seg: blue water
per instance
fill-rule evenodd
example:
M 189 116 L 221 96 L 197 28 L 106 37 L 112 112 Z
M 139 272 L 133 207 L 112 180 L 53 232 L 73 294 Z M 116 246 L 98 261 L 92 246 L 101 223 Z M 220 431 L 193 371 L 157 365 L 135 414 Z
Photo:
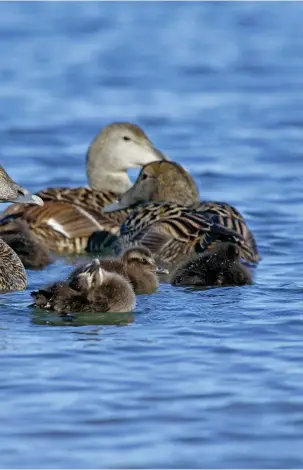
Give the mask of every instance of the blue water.
M 83 316 L 70 323 L 29 308 L 31 289 L 65 276 L 71 268 L 66 260 L 60 260 L 42 272 L 29 272 L 28 291 L 1 295 L 0 378 L 0 466 L 8 468 L 133 468 L 144 467 L 291 468 L 303 466 L 303 343 L 303 258 L 303 162 L 303 3 L 62 3 L 0 3 L 0 127 L 1 161 L 14 178 L 34 191 L 47 186 L 85 184 L 85 151 L 90 141 L 103 126 L 114 120 L 131 120 L 142 126 L 158 148 L 186 167 L 195 176 L 203 199 L 223 200 L 235 205 L 245 216 L 256 237 L 263 259 L 256 271 L 254 286 L 196 291 L 162 284 L 157 294 L 138 298 L 137 310 L 131 315 Z

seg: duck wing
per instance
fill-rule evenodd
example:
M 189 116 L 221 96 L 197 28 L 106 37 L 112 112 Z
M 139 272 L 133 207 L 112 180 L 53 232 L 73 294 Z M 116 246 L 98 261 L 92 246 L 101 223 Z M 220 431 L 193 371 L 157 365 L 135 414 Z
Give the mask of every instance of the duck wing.
M 11 217 L 19 217 L 27 222 L 30 229 L 38 238 L 44 242 L 49 249 L 59 252 L 78 253 L 85 250 L 88 238 L 93 232 L 106 230 L 109 233 L 116 233 L 119 229 L 120 225 L 123 220 L 117 213 L 103 215 L 102 210 L 104 206 L 116 199 L 115 193 L 93 191 L 91 188 L 48 188 L 38 193 L 44 202 L 44 207 L 39 207 L 38 211 L 33 210 L 34 206 L 29 205 L 13 204 L 4 212 L 4 216 Z
M 26 221 L 31 231 L 39 238 L 43 240 L 50 249 L 61 252 L 78 253 L 82 251 L 86 246 L 88 238 L 92 232 L 106 228 L 109 232 L 118 230 L 119 228 L 116 223 L 99 213 L 77 206 L 61 202 L 46 202 L 43 207 L 39 207 L 39 211 L 32 210 L 33 206 L 28 208 L 22 215 L 22 219 Z
M 114 201 L 118 196 L 111 192 L 103 192 L 94 190 L 88 187 L 69 188 L 63 187 L 58 188 L 47 188 L 36 194 L 44 200 L 42 201 L 54 201 L 63 202 L 94 210 L 99 211 L 106 205 Z
M 191 206 L 190 207 L 201 213 L 209 220 L 234 231 L 240 234 L 243 238 L 245 242 L 242 247 L 242 255 L 248 262 L 257 263 L 261 260 L 256 241 L 243 216 L 237 209 L 225 202 L 202 201 Z
M 221 225 L 208 220 L 204 215 L 188 208 L 169 203 L 152 203 L 138 209 L 137 213 L 132 213 L 121 227 L 121 234 L 120 241 L 122 249 L 128 246 L 140 244 L 149 248 L 154 254 L 158 261 L 167 264 L 176 263 L 186 255 L 192 252 L 200 253 L 206 250 L 210 245 L 216 241 L 229 241 L 239 244 L 241 247 L 244 243 L 242 235 Z

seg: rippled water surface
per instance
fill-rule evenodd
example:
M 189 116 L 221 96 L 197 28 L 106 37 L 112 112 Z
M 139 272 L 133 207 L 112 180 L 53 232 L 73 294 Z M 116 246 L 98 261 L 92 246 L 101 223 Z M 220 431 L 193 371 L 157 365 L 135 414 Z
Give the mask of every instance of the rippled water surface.
M 30 272 L 28 291 L 0 296 L 1 321 L 0 350 L 0 466 L 18 468 L 179 467 L 276 467 L 303 467 L 303 413 L 302 320 L 303 298 L 302 220 L 303 214 L 303 3 L 60 3 L 0 3 L 0 121 L 1 161 L 14 178 L 34 191 L 50 185 L 86 185 L 84 158 L 87 146 L 101 127 L 114 120 L 130 120 L 142 125 L 157 147 L 185 166 L 195 176 L 203 199 L 226 200 L 242 211 L 256 236 L 263 259 L 256 271 L 254 286 L 196 291 L 163 285 L 154 296 L 140 296 L 135 314 L 78 318 L 72 323 L 29 309 L 31 289 L 64 276 L 71 268 L 63 259 L 41 272 Z

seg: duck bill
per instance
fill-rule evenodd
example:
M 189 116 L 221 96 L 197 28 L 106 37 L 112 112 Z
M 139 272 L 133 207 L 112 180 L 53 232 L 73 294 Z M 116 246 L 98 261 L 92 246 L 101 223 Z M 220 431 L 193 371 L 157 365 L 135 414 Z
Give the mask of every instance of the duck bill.
M 159 160 L 163 160 L 167 161 L 169 160 L 167 156 L 159 150 L 157 148 L 153 147 L 153 151 L 157 156 Z
M 134 186 L 130 187 L 123 195 L 121 195 L 120 199 L 116 200 L 115 202 L 105 206 L 103 210 L 105 213 L 110 212 L 118 211 L 124 209 L 137 205 L 138 203 L 142 204 L 142 203 L 146 202 L 142 197 L 140 194 L 140 191 L 138 191 L 138 186 L 135 182 Z
M 33 204 L 41 206 L 45 205 L 44 204 L 43 200 L 39 197 L 35 195 L 32 194 L 27 190 L 22 189 L 22 193 L 24 194 L 20 194 L 15 198 L 10 201 L 11 202 L 15 203 L 28 204 Z
M 103 212 L 105 213 L 118 211 L 121 210 L 126 209 L 130 206 L 127 204 L 119 201 L 112 203 L 108 205 L 107 205 L 103 208 Z
M 156 273 L 159 274 L 169 274 L 169 271 L 163 267 L 158 265 L 156 267 Z

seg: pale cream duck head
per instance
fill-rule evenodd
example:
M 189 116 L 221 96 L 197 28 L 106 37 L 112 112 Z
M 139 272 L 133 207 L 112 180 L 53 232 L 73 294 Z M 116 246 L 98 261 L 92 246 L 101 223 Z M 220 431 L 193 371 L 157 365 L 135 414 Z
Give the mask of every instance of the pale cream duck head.
M 95 138 L 88 149 L 87 158 L 87 174 L 90 187 L 96 190 L 111 191 L 117 194 L 121 194 L 131 187 L 131 183 L 127 174 L 127 169 L 139 168 L 150 162 L 157 161 L 166 160 L 166 156 L 155 147 L 141 128 L 137 125 L 126 122 L 120 122 L 111 124 L 102 129 L 100 133 Z

